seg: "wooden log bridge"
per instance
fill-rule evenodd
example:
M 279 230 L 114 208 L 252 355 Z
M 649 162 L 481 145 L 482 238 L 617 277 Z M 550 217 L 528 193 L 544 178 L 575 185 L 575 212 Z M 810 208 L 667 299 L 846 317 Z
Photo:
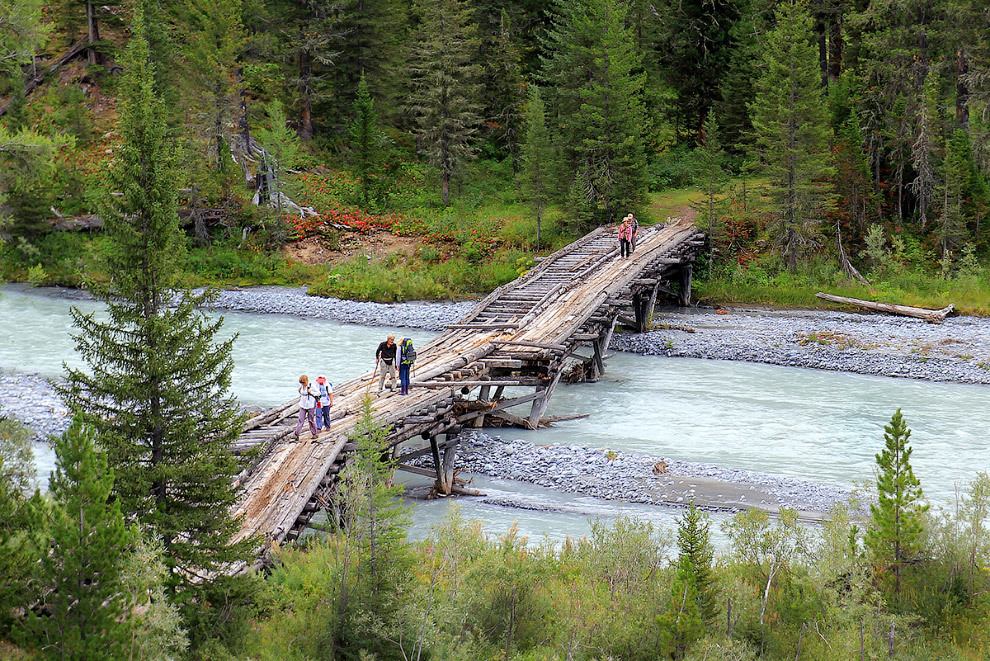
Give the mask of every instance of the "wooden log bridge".
M 334 500 L 337 477 L 354 445 L 347 440 L 360 415 L 362 398 L 371 393 L 376 417 L 391 428 L 388 441 L 402 469 L 436 478 L 436 492 L 446 495 L 459 490 L 453 475 L 458 433 L 462 428 L 505 423 L 537 428 L 560 379 L 596 381 L 605 370 L 605 354 L 618 323 L 643 331 L 659 298 L 688 305 L 693 262 L 705 239 L 689 220 L 674 219 L 667 224 L 641 228 L 635 254 L 620 259 L 614 227 L 600 228 L 544 259 L 523 276 L 493 291 L 462 319 L 419 350 L 410 395 L 388 392 L 376 394 L 377 380 L 371 371 L 336 387 L 331 429 L 314 438 L 294 439 L 292 423 L 299 412 L 295 401 L 249 419 L 235 448 L 236 453 L 258 448 L 256 461 L 239 476 L 240 498 L 233 512 L 242 525 L 236 539 L 259 535 L 264 541 L 257 554 L 262 563 L 273 546 L 297 538 L 318 510 L 327 508 Z M 432 455 L 433 469 L 409 465 L 413 458 Z M 402 444 L 419 437 L 416 448 L 406 449 Z M 508 408 L 526 407 L 518 413 L 509 413 Z

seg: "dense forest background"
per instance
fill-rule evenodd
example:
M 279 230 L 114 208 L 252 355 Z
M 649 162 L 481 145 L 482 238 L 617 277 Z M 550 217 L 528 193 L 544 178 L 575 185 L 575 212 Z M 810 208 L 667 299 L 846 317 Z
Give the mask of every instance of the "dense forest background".
M 187 283 L 309 283 L 314 293 L 380 300 L 453 297 L 490 290 L 528 267 L 535 252 L 562 245 L 582 232 L 633 211 L 647 223 L 694 212 L 711 237 L 711 251 L 701 274 L 701 294 L 714 299 L 809 305 L 814 287 L 923 305 L 953 302 L 967 311 L 989 311 L 987 275 L 990 151 L 990 11 L 982 0 L 808 0 L 717 0 L 689 3 L 660 0 L 462 1 L 344 0 L 187 0 L 175 3 L 146 2 L 156 76 L 181 154 L 180 215 L 192 248 L 184 264 Z M 2 231 L 5 242 L 0 277 L 72 285 L 105 277 L 97 236 L 78 236 L 52 227 L 93 226 L 118 141 L 116 98 L 134 4 L 8 0 L 0 39 Z M 370 236 L 392 236 L 377 250 Z

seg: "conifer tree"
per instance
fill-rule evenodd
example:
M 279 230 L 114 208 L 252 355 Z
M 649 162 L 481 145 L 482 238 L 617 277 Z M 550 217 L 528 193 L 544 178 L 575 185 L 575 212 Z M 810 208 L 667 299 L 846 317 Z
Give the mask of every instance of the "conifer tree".
M 973 168 L 968 134 L 961 128 L 953 133 L 946 146 L 943 167 L 943 177 L 942 198 L 938 216 L 937 235 L 943 257 L 962 247 L 968 237 L 966 210 L 968 199 L 972 192 L 972 182 Z
M 56 465 L 50 483 L 50 491 L 55 503 L 51 531 L 53 552 L 42 555 L 43 579 L 46 586 L 44 605 L 51 617 L 30 617 L 29 625 L 39 646 L 61 659 L 125 659 L 132 626 L 121 574 L 132 545 L 137 539 L 137 528 L 126 524 L 118 501 L 111 497 L 114 477 L 106 458 L 96 447 L 94 431 L 77 419 L 65 434 L 55 442 Z
M 694 580 L 695 570 L 689 556 L 682 554 L 678 561 L 667 609 L 658 619 L 666 654 L 675 659 L 681 659 L 692 642 L 702 637 L 704 633 L 704 624 L 702 615 L 699 609 L 699 594 Z
M 224 177 L 231 161 L 229 153 L 230 135 L 233 130 L 233 115 L 239 92 L 238 77 L 234 74 L 246 38 L 241 20 L 242 6 L 241 0 L 188 0 L 187 9 L 185 54 L 190 80 L 194 83 L 197 93 L 193 95 L 194 110 L 201 118 L 210 157 L 216 173 Z M 224 190 L 224 197 L 229 196 L 229 190 Z
M 465 0 L 416 0 L 415 9 L 421 16 L 421 22 L 411 41 L 408 72 L 413 86 L 407 103 L 411 114 L 416 119 L 419 147 L 431 164 L 440 171 L 442 204 L 449 205 L 451 180 L 460 166 L 475 155 L 473 139 L 481 120 L 477 80 L 481 69 L 474 61 L 478 45 L 471 9 Z
M 554 170 L 554 152 L 546 125 L 545 108 L 538 86 L 530 86 L 524 114 L 525 137 L 521 150 L 523 189 L 530 204 L 536 213 L 536 249 L 541 250 L 541 229 L 543 213 L 549 201 L 552 174 Z
M 817 52 L 813 44 L 810 18 L 797 0 L 786 0 L 777 8 L 775 28 L 767 35 L 762 74 L 756 82 L 756 96 L 749 108 L 756 138 L 756 148 L 766 176 L 770 179 L 774 221 L 771 230 L 791 269 L 796 269 L 798 258 L 804 248 L 813 242 L 830 202 L 827 178 L 830 173 L 828 147 L 829 136 Z
M 47 22 L 43 20 L 43 7 L 45 3 L 41 0 L 9 0 L 4 3 L 2 26 L 0 30 L 0 80 L 15 76 L 18 80 L 17 86 L 23 85 L 21 66 L 29 63 L 47 36 L 50 29 Z
M 938 128 L 939 122 L 939 79 L 938 72 L 933 70 L 926 76 L 921 93 L 921 101 L 918 108 L 915 138 L 911 146 L 912 160 L 915 177 L 909 185 L 916 199 L 920 225 L 923 230 L 930 220 L 929 216 L 933 203 L 937 198 L 941 183 L 937 173 L 938 169 L 936 145 L 940 144 Z
M 37 586 L 38 561 L 47 545 L 47 533 L 46 524 L 48 512 L 45 501 L 36 487 L 36 471 L 31 448 L 31 431 L 22 424 L 0 414 L 0 638 L 8 638 L 15 621 L 15 609 L 27 607 L 37 599 L 40 590 Z
M 866 535 L 866 544 L 872 553 L 874 563 L 879 567 L 893 570 L 895 579 L 895 592 L 900 593 L 902 569 L 908 559 L 919 551 L 919 542 L 923 527 L 922 516 L 929 506 L 923 502 L 923 492 L 910 464 L 912 448 L 909 444 L 910 433 L 899 408 L 884 429 L 885 449 L 875 457 L 878 468 L 877 483 L 879 503 L 871 505 L 872 524 Z
M 184 249 L 178 226 L 174 139 L 166 127 L 166 110 L 154 89 L 155 81 L 141 10 L 137 11 L 120 94 L 120 137 L 100 214 L 109 240 L 106 254 L 110 284 L 94 292 L 107 306 L 107 321 L 73 309 L 76 346 L 87 368 L 67 368 L 67 382 L 59 390 L 74 411 L 94 427 L 116 477 L 114 493 L 126 515 L 135 517 L 163 540 L 173 588 L 203 570 L 213 570 L 244 555 L 245 546 L 228 546 L 236 525 L 229 512 L 235 498 L 233 479 L 239 469 L 227 446 L 238 433 L 236 408 L 229 392 L 232 340 L 215 341 L 223 320 L 210 321 L 197 308 L 207 296 L 175 295 L 178 262 Z
M 375 652 L 376 639 L 382 645 L 401 625 L 396 616 L 400 603 L 396 596 L 403 593 L 410 580 L 410 557 L 405 539 L 408 526 L 408 508 L 400 499 L 404 486 L 391 481 L 395 468 L 386 442 L 390 429 L 376 420 L 371 397 L 366 395 L 361 403 L 361 416 L 349 437 L 357 446 L 354 456 L 341 475 L 339 522 L 345 538 L 343 558 L 337 570 L 342 578 L 338 599 L 338 619 L 334 644 L 335 656 L 348 658 L 359 649 Z
M 570 188 L 572 201 L 582 203 L 593 221 L 602 224 L 611 222 L 641 202 L 645 191 L 645 158 L 641 133 L 644 122 L 642 91 L 641 54 L 635 49 L 632 31 L 626 25 L 626 5 L 618 0 L 558 0 L 553 26 L 548 33 L 543 73 L 548 85 L 547 104 L 551 115 L 559 118 L 558 133 L 567 166 L 563 171 L 576 174 L 575 182 Z
M 359 83 L 364 77 L 378 104 L 379 114 L 392 119 L 402 105 L 401 97 L 403 86 L 402 42 L 408 35 L 409 11 L 405 6 L 399 7 L 391 0 L 344 0 L 340 3 L 338 30 L 343 36 L 326 83 L 327 88 L 334 91 L 326 100 L 328 121 L 333 122 L 335 117 L 348 117 L 356 102 Z
M 299 137 L 306 142 L 314 138 L 313 108 L 315 104 L 328 93 L 323 84 L 328 79 L 333 65 L 341 50 L 344 34 L 340 24 L 341 1 L 337 0 L 302 0 L 292 3 L 296 10 L 292 24 L 286 34 L 286 48 L 284 57 L 294 65 L 296 75 L 290 79 L 298 94 L 300 112 L 298 122 Z
M 684 565 L 684 569 L 689 569 L 688 577 L 693 585 L 698 605 L 698 611 L 704 620 L 711 621 L 717 614 L 718 609 L 716 601 L 713 567 L 714 549 L 710 540 L 710 522 L 707 516 L 697 510 L 692 500 L 689 508 L 678 522 L 677 540 L 680 560 L 689 559 L 689 565 Z
M 716 229 L 716 196 L 721 192 L 725 176 L 722 164 L 724 159 L 724 155 L 719 136 L 719 129 L 717 120 L 713 114 L 709 113 L 703 124 L 697 152 L 700 169 L 699 176 L 705 192 L 705 212 L 709 228 L 709 237 L 715 239 Z
M 487 41 L 483 38 L 480 61 L 484 63 L 481 81 L 481 104 L 484 121 L 484 134 L 493 152 L 499 156 L 507 156 L 512 159 L 513 167 L 517 167 L 518 146 L 522 119 L 522 108 L 526 98 L 525 86 L 522 78 L 520 53 L 514 41 L 508 13 L 503 8 L 499 13 L 493 33 Z
M 30 239 L 45 232 L 49 227 L 46 221 L 50 213 L 51 197 L 51 188 L 48 184 L 54 176 L 55 154 L 57 148 L 71 144 L 71 139 L 66 136 L 48 137 L 24 128 L 15 132 L 0 126 L 0 231 L 16 237 Z
M 359 185 L 359 194 L 363 205 L 368 206 L 373 199 L 381 203 L 386 192 L 383 180 L 382 156 L 388 148 L 388 140 L 379 127 L 379 117 L 365 79 L 363 75 L 359 81 L 357 96 L 354 106 L 354 120 L 350 128 L 352 168 Z

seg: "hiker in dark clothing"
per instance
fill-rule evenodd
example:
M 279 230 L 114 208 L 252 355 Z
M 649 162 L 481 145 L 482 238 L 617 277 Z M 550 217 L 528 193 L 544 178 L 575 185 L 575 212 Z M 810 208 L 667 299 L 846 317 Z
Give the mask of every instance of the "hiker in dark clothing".
M 380 343 L 376 352 L 376 370 L 381 363 L 381 373 L 379 384 L 378 392 L 382 392 L 384 388 L 386 373 L 389 377 L 389 390 L 393 390 L 397 376 L 396 371 L 396 358 L 398 345 L 395 342 L 395 336 L 390 333 L 385 341 Z

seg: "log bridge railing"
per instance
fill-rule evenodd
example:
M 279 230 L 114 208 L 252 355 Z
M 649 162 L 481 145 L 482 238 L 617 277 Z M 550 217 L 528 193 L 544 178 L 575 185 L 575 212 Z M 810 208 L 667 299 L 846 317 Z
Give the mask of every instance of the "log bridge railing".
M 258 551 L 263 562 L 274 545 L 297 538 L 317 511 L 328 508 L 334 499 L 337 477 L 354 446 L 347 438 L 359 418 L 363 396 L 372 392 L 376 417 L 391 428 L 389 443 L 401 469 L 435 478 L 438 494 L 467 493 L 453 476 L 458 432 L 465 427 L 506 424 L 536 429 L 560 380 L 595 381 L 605 372 L 605 354 L 618 323 L 643 331 L 658 299 L 672 299 L 684 306 L 689 303 L 693 262 L 705 238 L 688 220 L 674 219 L 667 224 L 641 228 L 636 251 L 630 258 L 619 258 L 614 228 L 601 228 L 549 256 L 523 276 L 493 291 L 464 318 L 419 350 L 410 395 L 374 394 L 378 384 L 370 372 L 336 387 L 331 430 L 315 438 L 294 439 L 291 421 L 299 412 L 295 401 L 249 419 L 234 449 L 238 454 L 260 446 L 256 461 L 240 475 L 241 498 L 233 511 L 242 524 L 237 539 L 258 535 L 266 541 Z M 432 454 L 433 469 L 410 465 L 410 460 Z M 418 438 L 429 442 L 428 446 L 407 450 L 407 442 Z M 519 407 L 529 407 L 526 415 L 508 412 Z

